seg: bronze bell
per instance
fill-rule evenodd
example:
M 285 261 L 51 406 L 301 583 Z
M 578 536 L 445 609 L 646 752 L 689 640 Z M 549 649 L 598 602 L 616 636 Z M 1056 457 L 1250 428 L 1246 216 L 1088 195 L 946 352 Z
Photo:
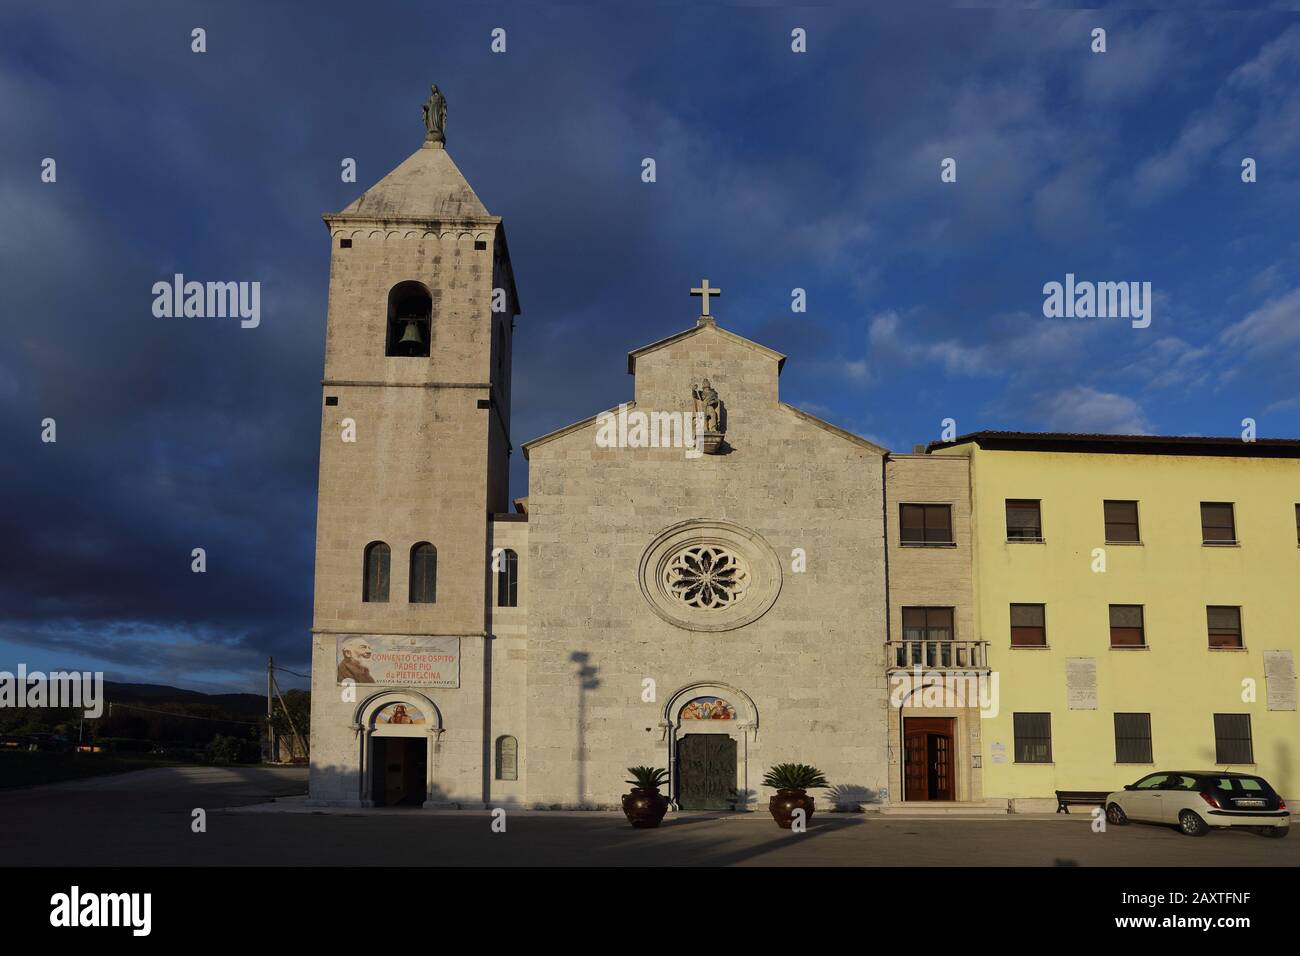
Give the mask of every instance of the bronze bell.
M 403 320 L 405 324 L 403 332 L 397 344 L 400 350 L 412 353 L 423 352 L 426 346 L 421 330 L 421 320 L 415 317 L 405 317 Z

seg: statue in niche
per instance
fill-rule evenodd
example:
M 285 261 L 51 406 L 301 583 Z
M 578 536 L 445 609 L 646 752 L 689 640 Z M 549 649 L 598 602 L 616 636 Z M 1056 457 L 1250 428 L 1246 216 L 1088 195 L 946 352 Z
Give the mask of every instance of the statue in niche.
M 706 378 L 699 384 L 692 383 L 692 392 L 697 422 L 703 421 L 703 451 L 708 454 L 716 454 L 721 448 L 724 431 L 722 424 L 722 405 L 718 393 L 712 386 L 710 380 Z

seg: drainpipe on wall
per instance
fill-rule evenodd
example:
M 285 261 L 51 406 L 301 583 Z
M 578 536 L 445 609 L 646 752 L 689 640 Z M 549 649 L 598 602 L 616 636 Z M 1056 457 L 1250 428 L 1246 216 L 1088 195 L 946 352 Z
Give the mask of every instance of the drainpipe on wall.
M 891 599 L 889 565 L 889 543 L 888 532 L 889 510 L 888 467 L 889 453 L 882 457 L 882 539 L 884 555 L 884 582 L 886 594 L 884 605 L 886 640 L 885 653 L 882 657 L 888 675 L 888 663 L 889 643 L 892 637 L 891 622 Z M 899 795 L 903 794 L 904 780 L 903 759 L 902 712 L 900 707 L 899 730 Z M 888 679 L 886 683 L 887 697 L 886 702 L 887 712 L 890 705 L 888 697 Z M 888 730 L 886 736 L 886 759 L 888 764 Z

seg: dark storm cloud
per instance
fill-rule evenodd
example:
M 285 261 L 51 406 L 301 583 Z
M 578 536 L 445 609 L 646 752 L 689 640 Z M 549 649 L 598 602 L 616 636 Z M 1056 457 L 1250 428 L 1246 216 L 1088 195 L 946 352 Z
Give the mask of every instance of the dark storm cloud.
M 391 5 L 380 15 L 357 3 L 29 5 L 0 13 L 1 302 L 0 421 L 8 453 L 1 460 L 0 660 L 89 659 L 204 686 L 247 681 L 268 652 L 302 669 L 309 645 L 320 395 L 329 251 L 320 214 L 340 209 L 419 146 L 421 98 L 435 80 L 449 96 L 448 149 L 489 209 L 505 218 L 523 305 L 516 338 L 513 493 L 527 491 L 521 442 L 631 397 L 624 353 L 690 325 L 697 306 L 685 293 L 705 275 L 725 292 L 715 310 L 726 326 L 790 354 L 782 397 L 898 448 L 930 437 L 944 415 L 995 427 L 1148 425 L 1167 431 L 1215 431 L 1179 420 L 1232 402 L 1177 389 L 1209 389 L 1210 346 L 1222 336 L 1243 361 L 1280 362 L 1267 342 L 1295 316 L 1294 174 L 1278 170 L 1253 194 L 1183 196 L 1173 183 L 1217 177 L 1225 157 L 1193 149 L 1159 197 L 1137 197 L 1140 179 L 1176 167 L 1203 111 L 1231 102 L 1231 124 L 1262 143 L 1291 141 L 1293 37 L 1281 22 L 1243 16 L 1167 17 L 1074 11 L 850 13 L 827 11 L 555 8 Z M 1092 266 L 1106 279 L 1156 278 L 1178 323 L 1146 339 L 1048 326 L 1035 314 L 1042 282 Z M 178 272 L 197 280 L 261 281 L 261 326 L 242 330 L 235 319 L 154 319 L 151 285 Z M 1239 375 L 1237 404 L 1295 409 L 1265 375 Z M 1113 33 L 1109 60 L 1088 59 L 1080 45 L 1099 16 Z M 942 191 L 937 162 L 959 156 L 961 189 Z M 1127 370 L 1169 399 L 1144 408 Z M 507 27 L 509 53 L 493 57 L 487 39 L 493 26 Z M 809 29 L 809 55 L 788 52 L 792 24 Z M 791 288 L 808 290 L 808 315 L 790 315 Z M 58 159 L 58 184 L 38 182 L 43 157 Z M 58 420 L 58 444 L 40 444 L 40 420 Z M 207 549 L 208 573 L 189 572 L 192 548 Z M 189 52 L 193 27 L 207 29 L 208 53 Z M 642 158 L 656 159 L 658 183 L 639 181 Z M 339 181 L 344 157 L 357 159 L 358 183 Z M 1220 92 L 1245 87 L 1264 104 Z M 1262 277 L 1244 299 L 1241 275 Z

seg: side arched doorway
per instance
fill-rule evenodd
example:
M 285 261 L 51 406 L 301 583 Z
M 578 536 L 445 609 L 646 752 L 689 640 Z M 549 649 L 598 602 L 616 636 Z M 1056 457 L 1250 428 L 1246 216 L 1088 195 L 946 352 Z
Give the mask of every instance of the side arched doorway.
M 358 707 L 356 729 L 360 730 L 361 800 L 363 806 L 428 806 L 434 789 L 439 737 L 443 730 L 441 714 L 436 705 L 424 695 L 410 692 L 386 692 L 370 697 Z
M 666 703 L 662 723 L 668 745 L 669 795 L 673 808 L 684 810 L 747 810 L 756 798 L 756 787 L 751 786 L 749 763 L 754 751 L 758 724 L 757 711 L 751 698 L 738 688 L 715 682 L 697 682 L 678 690 Z

